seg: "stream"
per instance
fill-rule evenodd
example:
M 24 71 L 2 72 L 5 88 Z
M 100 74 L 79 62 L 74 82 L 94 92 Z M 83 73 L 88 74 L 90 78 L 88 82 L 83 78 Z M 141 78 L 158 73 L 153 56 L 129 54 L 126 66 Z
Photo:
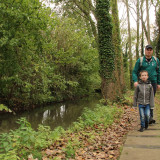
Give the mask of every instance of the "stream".
M 31 111 L 27 111 L 20 114 L 13 115 L 9 114 L 4 114 L 0 115 L 0 133 L 10 132 L 9 131 L 10 129 L 14 130 L 18 128 L 19 126 L 20 125 L 15 122 L 22 117 L 26 117 L 27 120 L 31 125 L 33 129 L 37 130 L 38 125 L 41 124 L 45 126 L 50 126 L 52 130 L 56 127 L 61 126 L 65 129 L 71 125 L 73 121 L 74 123 L 80 115 L 81 116 L 82 113 L 84 108 L 88 108 L 93 109 L 99 101 L 101 98 L 101 96 L 97 94 L 92 96 L 78 100 L 74 101 L 69 101 L 61 103 L 58 103 L 34 109 Z

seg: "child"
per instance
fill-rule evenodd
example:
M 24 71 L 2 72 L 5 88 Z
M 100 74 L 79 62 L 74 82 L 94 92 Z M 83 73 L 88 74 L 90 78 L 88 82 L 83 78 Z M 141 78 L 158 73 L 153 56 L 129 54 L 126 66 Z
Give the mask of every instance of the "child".
M 153 88 L 150 82 L 149 80 L 148 82 L 148 72 L 146 71 L 141 71 L 140 74 L 140 79 L 139 83 L 136 88 L 135 90 L 134 97 L 134 101 L 133 106 L 136 107 L 138 103 L 139 109 L 140 119 L 141 123 L 141 127 L 139 131 L 141 132 L 145 131 L 143 130 L 148 128 L 148 127 L 150 115 L 150 108 L 153 109 L 154 107 L 154 95 Z

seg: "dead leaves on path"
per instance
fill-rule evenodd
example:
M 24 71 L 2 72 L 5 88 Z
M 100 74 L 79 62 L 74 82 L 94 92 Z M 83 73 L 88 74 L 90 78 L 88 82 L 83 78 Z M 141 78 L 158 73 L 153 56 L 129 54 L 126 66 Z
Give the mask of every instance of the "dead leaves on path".
M 65 159 L 73 160 L 71 159 L 78 160 L 85 160 L 90 159 L 95 160 L 99 159 L 100 160 L 104 159 L 107 160 L 117 160 L 120 154 L 125 138 L 125 137 L 129 130 L 132 130 L 137 124 L 137 111 L 133 111 L 130 107 L 126 106 L 124 108 L 124 114 L 123 114 L 121 119 L 119 120 L 115 120 L 115 121 L 112 125 L 107 128 L 104 128 L 103 124 L 94 126 L 94 129 L 90 127 L 86 128 L 86 130 L 81 132 L 77 133 L 68 134 L 66 138 L 57 141 L 49 148 L 43 151 L 43 156 L 44 154 L 43 160 L 50 160 L 55 158 L 57 160 L 67 160 Z M 70 155 L 70 158 L 67 158 L 68 155 Z M 69 144 L 70 142 L 71 146 Z

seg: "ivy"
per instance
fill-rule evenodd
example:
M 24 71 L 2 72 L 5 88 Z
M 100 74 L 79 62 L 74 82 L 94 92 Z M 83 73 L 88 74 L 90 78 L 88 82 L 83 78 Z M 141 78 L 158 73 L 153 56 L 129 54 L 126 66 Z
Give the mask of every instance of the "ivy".
M 109 12 L 110 8 L 110 0 L 97 0 L 96 3 L 96 7 L 97 21 L 98 33 L 99 51 L 100 67 L 100 71 L 101 77 L 102 77 L 106 79 L 112 79 L 113 72 L 115 68 L 115 57 L 112 44 L 112 29 L 113 27 L 111 23 L 111 17 Z

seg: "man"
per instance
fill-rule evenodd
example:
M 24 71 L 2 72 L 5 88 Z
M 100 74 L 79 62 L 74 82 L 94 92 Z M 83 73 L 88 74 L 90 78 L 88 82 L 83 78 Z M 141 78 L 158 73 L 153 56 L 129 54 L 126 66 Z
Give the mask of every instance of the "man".
M 142 59 L 140 58 L 137 60 L 134 68 L 132 74 L 132 78 L 134 82 L 134 87 L 137 87 L 138 83 L 139 72 L 143 70 L 147 71 L 149 75 L 149 79 L 147 80 L 150 80 L 153 87 L 154 92 L 154 96 L 156 92 L 157 87 L 159 90 L 160 86 L 160 69 L 159 65 L 160 66 L 159 60 L 157 57 L 156 59 L 152 56 L 153 54 L 153 47 L 151 45 L 147 45 L 145 48 L 145 55 Z M 155 120 L 153 118 L 153 109 L 150 109 L 150 124 L 155 123 Z

